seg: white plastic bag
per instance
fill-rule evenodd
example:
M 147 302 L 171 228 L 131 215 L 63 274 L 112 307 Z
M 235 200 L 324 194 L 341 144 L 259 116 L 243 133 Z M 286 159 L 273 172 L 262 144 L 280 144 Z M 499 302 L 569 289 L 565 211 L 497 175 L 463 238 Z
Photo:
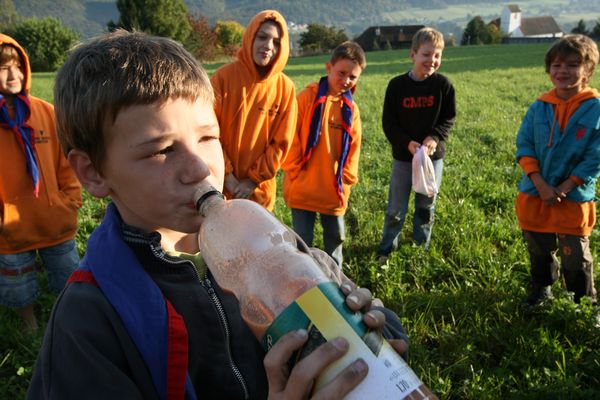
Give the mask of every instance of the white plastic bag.
M 413 157 L 412 164 L 412 187 L 415 192 L 426 195 L 430 197 L 438 193 L 433 164 L 429 156 L 427 155 L 425 146 L 420 146 L 419 148 Z

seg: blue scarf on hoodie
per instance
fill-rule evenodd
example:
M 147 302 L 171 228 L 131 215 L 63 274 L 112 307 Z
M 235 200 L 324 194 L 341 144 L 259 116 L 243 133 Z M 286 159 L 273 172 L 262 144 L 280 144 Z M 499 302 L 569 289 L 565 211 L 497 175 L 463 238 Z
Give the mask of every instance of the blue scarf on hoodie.
M 34 130 L 27 123 L 30 117 L 30 105 L 28 97 L 21 93 L 13 97 L 13 103 L 15 108 L 14 113 L 14 119 L 11 119 L 5 97 L 0 94 L 0 126 L 9 129 L 15 134 L 16 138 L 24 152 L 26 160 L 26 168 L 32 180 L 34 197 L 38 197 L 40 184 L 39 175 L 39 169 L 37 161 L 35 146 Z
M 150 372 L 160 399 L 170 400 L 175 398 L 182 399 L 184 391 L 186 400 L 196 399 L 195 391 L 187 370 L 187 332 L 174 338 L 171 326 L 174 318 L 180 317 L 164 297 L 156 284 L 145 271 L 130 248 L 122 239 L 121 220 L 114 204 L 109 203 L 103 222 L 92 234 L 88 242 L 87 252 L 78 271 L 89 271 L 104 295 L 115 309 L 142 356 Z
M 342 149 L 338 163 L 338 168 L 336 172 L 336 178 L 335 183 L 338 196 L 342 202 L 343 196 L 342 183 L 343 173 L 343 169 L 346 164 L 352 139 L 351 133 L 352 123 L 352 91 L 348 90 L 341 95 L 342 105 L 342 122 L 343 126 Z M 320 78 L 317 95 L 313 104 L 312 116 L 308 140 L 302 161 L 303 166 L 310 159 L 313 149 L 318 143 L 321 133 L 321 126 L 323 118 L 323 112 L 324 104 L 327 98 L 328 88 L 327 76 Z

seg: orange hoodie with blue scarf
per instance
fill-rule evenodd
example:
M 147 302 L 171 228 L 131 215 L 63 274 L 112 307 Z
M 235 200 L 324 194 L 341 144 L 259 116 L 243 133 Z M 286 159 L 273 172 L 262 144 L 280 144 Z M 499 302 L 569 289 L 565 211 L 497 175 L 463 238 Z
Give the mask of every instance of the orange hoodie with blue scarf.
M 56 134 L 53 105 L 29 94 L 31 83 L 31 72 L 28 58 L 22 47 L 13 39 L 6 35 L 0 34 L 0 45 L 11 45 L 18 51 L 22 62 L 24 73 L 23 91 L 19 94 L 25 111 L 30 113 L 22 125 L 26 127 L 26 132 L 32 133 L 31 160 L 37 167 L 38 184 L 33 186 L 26 154 L 17 130 L 10 122 L 0 120 L 0 254 L 12 254 L 55 245 L 75 237 L 77 226 L 77 212 L 82 203 L 80 185 L 63 154 Z M 15 115 L 13 110 L 7 108 L 8 114 Z M 34 186 L 39 188 L 36 195 Z
M 289 50 L 289 36 L 285 19 L 277 11 L 267 10 L 259 13 L 250 21 L 244 33 L 242 45 L 238 53 L 238 59 L 219 68 L 212 77 L 211 81 L 215 92 L 215 110 L 220 126 L 220 137 L 224 153 L 226 174 L 231 173 L 239 180 L 249 178 L 257 185 L 251 199 L 272 211 L 276 197 L 276 176 L 290 148 L 293 138 L 297 111 L 294 84 L 283 72 L 288 60 Z M 269 71 L 264 77 L 260 77 L 252 55 L 252 49 L 255 36 L 264 21 L 274 21 L 281 27 L 280 50 Z M 225 195 L 231 197 L 230 193 L 225 189 Z
M 314 113 L 312 112 L 320 84 L 315 82 L 308 85 L 298 96 L 298 117 L 296 133 L 292 147 L 284 165 L 283 196 L 288 207 L 317 212 L 322 214 L 339 216 L 345 214 L 352 186 L 358 182 L 358 171 L 362 132 L 362 128 L 359 109 L 356 103 L 352 102 L 352 115 L 349 135 L 351 139 L 347 145 L 345 157 L 341 157 L 344 147 L 344 124 L 342 111 L 343 105 L 342 96 L 336 97 L 328 95 L 324 97 L 320 129 L 320 136 L 312 151 L 309 158 L 305 157 Z M 345 158 L 344 162 L 339 172 L 341 158 Z M 339 185 L 337 179 L 338 171 L 340 180 Z
M 557 97 L 555 89 L 545 93 L 531 106 L 524 119 L 517 137 L 517 160 L 524 173 L 519 186 L 519 191 L 516 202 L 516 212 L 520 227 L 524 230 L 536 232 L 558 233 L 589 237 L 596 222 L 596 209 L 595 205 L 596 181 L 600 173 L 600 93 L 594 89 L 587 88 L 565 101 Z M 565 199 L 557 204 L 547 205 L 542 201 L 529 175 L 535 172 L 539 172 L 548 184 L 556 187 L 568 178 L 576 185 L 567 195 Z

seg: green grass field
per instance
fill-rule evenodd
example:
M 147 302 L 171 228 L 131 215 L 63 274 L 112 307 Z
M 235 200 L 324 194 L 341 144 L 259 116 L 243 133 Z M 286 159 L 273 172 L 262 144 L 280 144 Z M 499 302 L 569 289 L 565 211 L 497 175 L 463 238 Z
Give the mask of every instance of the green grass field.
M 436 221 L 430 253 L 414 247 L 406 240 L 391 257 L 389 266 L 379 267 L 375 253 L 380 237 L 387 197 L 391 152 L 381 128 L 381 109 L 386 85 L 390 78 L 409 69 L 411 65 L 407 50 L 367 53 L 368 65 L 360 80 L 355 98 L 361 109 L 364 130 L 360 180 L 353 190 L 346 218 L 348 237 L 345 246 L 346 273 L 362 286 L 368 287 L 390 307 L 398 312 L 411 338 L 410 363 L 414 370 L 441 399 L 600 399 L 600 328 L 595 327 L 589 302 L 575 308 L 559 285 L 554 288 L 556 300 L 549 306 L 533 313 L 522 310 L 518 305 L 525 294 L 529 275 L 527 256 L 513 210 L 520 171 L 514 160 L 516 131 L 529 104 L 550 85 L 542 65 L 546 45 L 493 46 L 447 48 L 441 70 L 455 83 L 458 105 L 458 117 L 449 142 L 442 187 L 436 209 Z M 11 310 L 0 308 L 0 399 L 22 398 L 30 378 L 41 336 L 23 337 L 19 332 L 17 318 Z M 325 56 L 291 59 L 287 71 L 299 89 L 324 74 Z M 80 215 L 79 247 L 83 253 L 86 238 L 102 216 L 102 204 L 87 197 Z M 53 74 L 35 74 L 32 93 L 51 100 Z M 54 296 L 44 294 L 37 309 L 40 320 L 46 321 Z M 274 211 L 285 223 L 290 223 L 290 214 L 280 198 Z M 591 238 L 594 257 L 599 260 L 600 239 L 596 230 Z M 411 232 L 410 213 L 404 232 Z M 591 85 L 600 87 L 598 74 Z M 210 64 L 206 67 L 211 72 L 218 66 Z

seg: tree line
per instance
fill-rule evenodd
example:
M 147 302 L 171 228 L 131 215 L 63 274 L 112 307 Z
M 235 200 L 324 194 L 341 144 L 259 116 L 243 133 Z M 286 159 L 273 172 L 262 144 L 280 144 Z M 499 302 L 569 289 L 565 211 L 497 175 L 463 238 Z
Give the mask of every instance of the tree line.
M 141 31 L 155 35 L 169 37 L 180 42 L 199 60 L 204 62 L 235 55 L 241 45 L 245 27 L 235 21 L 217 21 L 212 27 L 204 16 L 197 13 L 190 13 L 183 0 L 117 0 L 116 6 L 120 14 L 118 21 L 110 21 L 106 28 L 110 31 L 118 28 Z M 33 71 L 54 71 L 65 61 L 68 51 L 80 38 L 76 32 L 53 17 L 37 18 L 23 18 L 19 16 L 12 1 L 0 0 L 0 7 L 3 11 L 0 17 L 0 31 L 13 37 L 27 50 Z M 309 24 L 305 32 L 300 33 L 299 45 L 311 53 L 330 50 L 348 38 L 343 29 L 317 24 Z
M 169 37 L 182 43 L 201 63 L 235 55 L 241 45 L 244 27 L 236 21 L 218 21 L 212 26 L 202 14 L 190 12 L 183 0 L 117 0 L 116 5 L 120 15 L 118 21 L 110 21 L 107 25 L 107 31 L 119 28 L 142 31 L 155 35 Z M 80 39 L 77 33 L 53 17 L 37 18 L 23 18 L 19 16 L 12 1 L 8 0 L 0 0 L 0 31 L 14 37 L 26 50 L 30 57 L 31 66 L 34 71 L 54 71 L 65 61 L 68 50 Z M 298 43 L 304 52 L 311 54 L 328 51 L 349 38 L 343 29 L 316 23 L 309 25 L 300 35 Z M 473 45 L 501 43 L 503 34 L 495 23 L 486 23 L 479 15 L 469 21 L 463 33 L 460 45 Z M 600 37 L 600 18 L 590 30 L 581 19 L 572 32 Z M 448 45 L 455 45 L 452 40 Z

